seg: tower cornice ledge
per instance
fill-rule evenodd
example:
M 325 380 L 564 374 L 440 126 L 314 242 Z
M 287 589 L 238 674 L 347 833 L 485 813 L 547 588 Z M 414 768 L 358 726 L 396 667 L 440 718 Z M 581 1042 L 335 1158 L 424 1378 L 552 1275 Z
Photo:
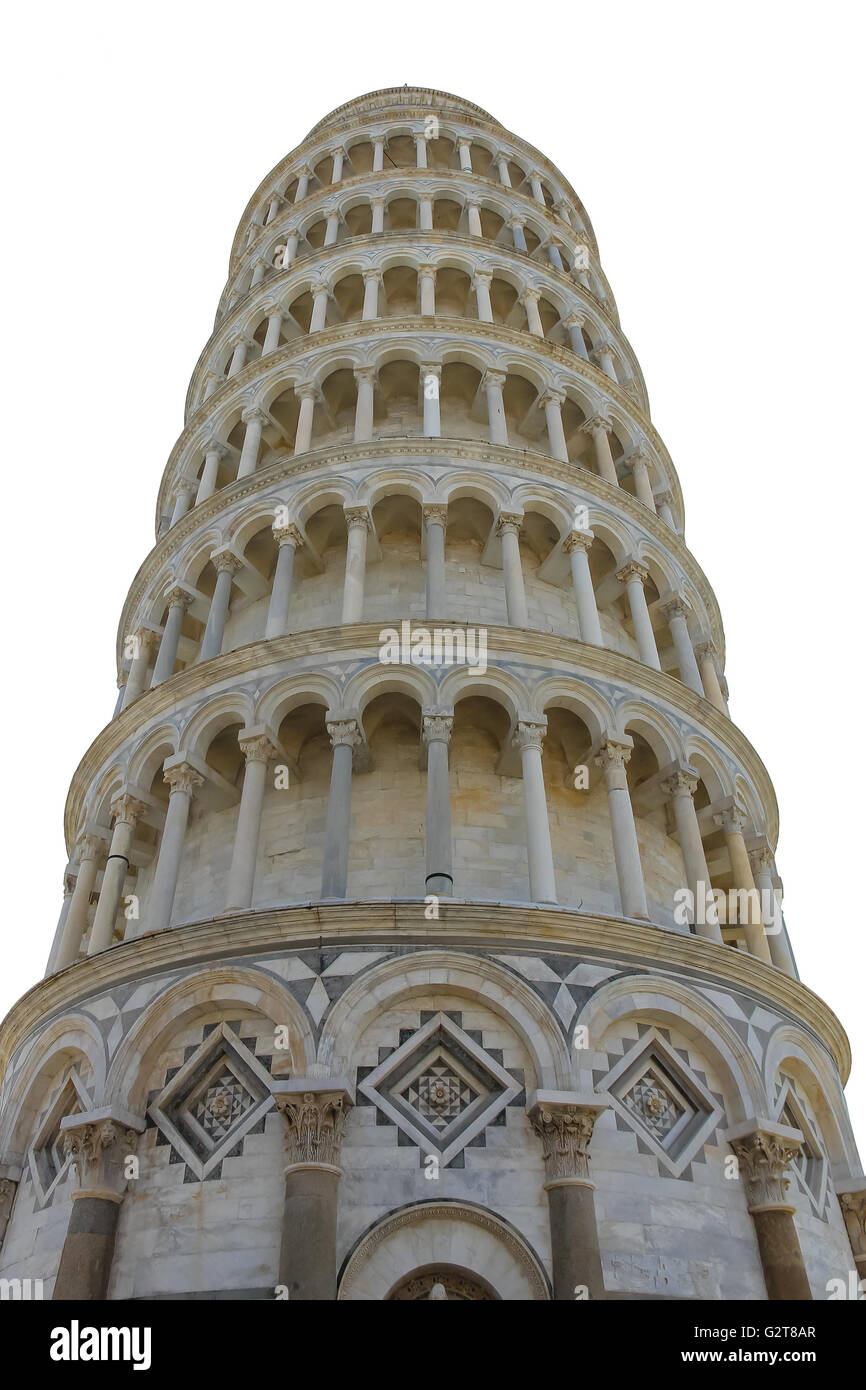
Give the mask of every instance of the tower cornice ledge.
M 18 1000 L 0 1026 L 0 1082 L 15 1048 L 37 1025 L 120 983 L 183 967 L 289 950 L 343 948 L 368 944 L 438 948 L 463 951 L 518 948 L 522 954 L 560 949 L 584 960 L 600 960 L 653 970 L 699 987 L 709 982 L 745 991 L 809 1029 L 833 1057 L 844 1086 L 851 1066 L 850 1044 L 844 1029 L 828 1005 L 805 985 L 752 956 L 698 937 L 619 918 L 525 904 L 442 901 L 438 923 L 425 919 L 425 900 L 399 900 L 305 903 L 188 923 L 118 944 L 42 980 Z

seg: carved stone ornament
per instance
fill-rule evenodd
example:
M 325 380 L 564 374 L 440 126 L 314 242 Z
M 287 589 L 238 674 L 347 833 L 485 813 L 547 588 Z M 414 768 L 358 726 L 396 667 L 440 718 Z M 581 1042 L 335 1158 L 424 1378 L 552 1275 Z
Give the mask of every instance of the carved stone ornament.
M 598 1112 L 597 1108 L 572 1104 L 541 1103 L 534 1106 L 528 1116 L 535 1132 L 542 1140 L 546 1183 L 569 1179 L 589 1180 L 589 1147 Z
M 114 1194 L 118 1197 L 122 1196 L 127 1180 L 124 1174 L 125 1160 L 135 1153 L 139 1137 L 135 1130 L 107 1118 L 99 1121 L 87 1121 L 79 1125 L 64 1127 L 63 1148 L 70 1155 L 78 1192 L 85 1193 Z
M 749 1134 L 729 1141 L 740 1164 L 740 1172 L 746 1187 L 749 1210 L 778 1206 L 788 1207 L 786 1194 L 790 1180 L 786 1175 L 787 1169 L 800 1150 L 802 1141 L 782 1137 L 770 1131 L 758 1129 Z
M 275 1096 L 276 1103 L 287 1123 L 286 1143 L 289 1167 L 296 1164 L 311 1164 L 338 1167 L 347 1114 L 347 1099 L 343 1091 L 327 1092 L 308 1091 L 298 1096 Z
M 858 1263 L 866 1260 L 866 1188 L 856 1191 L 839 1193 L 839 1201 L 852 1249 Z
M 204 779 L 190 763 L 181 763 L 164 772 L 164 780 L 170 785 L 172 795 L 176 792 L 181 792 L 189 796 L 194 795 L 195 788 L 203 783 Z

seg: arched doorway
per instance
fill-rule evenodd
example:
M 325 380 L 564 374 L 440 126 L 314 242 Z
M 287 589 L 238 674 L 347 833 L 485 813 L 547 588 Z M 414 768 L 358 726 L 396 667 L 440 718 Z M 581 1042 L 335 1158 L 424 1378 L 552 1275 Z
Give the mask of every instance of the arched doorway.
M 455 1266 L 436 1265 L 425 1269 L 419 1269 L 399 1281 L 386 1297 L 387 1301 L 498 1301 L 499 1296 L 486 1280 L 477 1274 Z

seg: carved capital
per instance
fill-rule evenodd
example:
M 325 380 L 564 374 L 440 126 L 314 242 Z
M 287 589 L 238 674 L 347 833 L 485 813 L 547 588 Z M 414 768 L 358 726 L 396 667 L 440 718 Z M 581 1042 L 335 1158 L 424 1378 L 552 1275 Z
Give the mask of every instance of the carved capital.
M 180 792 L 192 797 L 195 792 L 195 788 L 203 784 L 204 778 L 192 765 L 183 761 L 164 771 L 164 780 L 171 788 L 171 795 Z
M 229 549 L 224 549 L 211 555 L 211 560 L 218 573 L 223 572 L 235 573 L 242 568 L 242 559 Z
M 85 834 L 77 843 L 77 856 L 79 867 L 86 860 L 99 860 L 107 851 L 107 844 L 100 837 L 90 834 Z
M 734 805 L 713 816 L 713 821 L 726 835 L 737 834 L 742 834 L 743 830 L 749 819 L 748 814 L 744 807 Z
M 616 572 L 616 577 L 622 584 L 626 585 L 631 581 L 638 579 L 643 587 L 648 577 L 648 570 L 636 561 L 628 561 L 621 569 Z
M 332 749 L 341 746 L 347 746 L 353 749 L 360 745 L 363 739 L 357 719 L 347 719 L 326 723 L 327 731 L 330 737 Z
M 543 745 L 543 741 L 547 731 L 547 723 L 546 719 L 541 718 L 537 720 L 520 720 L 517 725 L 512 742 L 521 752 L 527 749 L 533 749 L 541 753 Z
M 422 714 L 422 738 L 425 744 L 436 742 L 442 742 L 447 745 L 450 741 L 453 725 L 453 715 L 438 711 Z
M 604 411 L 600 410 L 594 415 L 587 419 L 580 428 L 582 432 L 593 434 L 600 430 L 608 433 L 612 431 L 614 427 L 612 421 Z
M 759 1128 L 749 1133 L 728 1140 L 740 1164 L 740 1173 L 746 1186 L 749 1211 L 770 1207 L 787 1206 L 786 1194 L 790 1179 L 786 1175 L 787 1169 L 802 1147 L 802 1139 L 777 1134 L 774 1130 Z
M 523 514 L 502 512 L 496 520 L 495 534 L 500 537 L 507 532 L 518 536 L 524 520 Z
M 270 418 L 264 410 L 257 406 L 252 406 L 245 408 L 242 412 L 241 419 L 244 424 L 257 423 L 264 427 L 270 423 Z
M 338 1167 L 349 1102 L 344 1091 L 307 1091 L 297 1095 L 275 1095 L 275 1101 L 286 1122 L 286 1146 L 288 1165 L 307 1164 Z
M 266 735 L 257 735 L 249 739 L 239 740 L 239 745 L 245 757 L 247 763 L 261 762 L 267 764 L 268 761 L 277 756 L 278 751 Z
M 141 815 L 148 809 L 147 804 L 127 793 L 123 793 L 111 801 L 111 810 L 114 818 L 115 824 L 124 823 L 134 826 Z
M 502 389 L 505 383 L 507 374 L 505 372 L 492 369 L 488 369 L 484 374 L 482 378 L 481 385 L 485 391 L 492 388 Z
M 580 531 L 574 530 L 569 533 L 563 544 L 563 553 L 568 554 L 577 549 L 582 549 L 588 554 L 595 538 L 593 531 Z
M 602 744 L 594 760 L 596 765 L 605 770 L 612 769 L 620 769 L 624 770 L 632 754 L 632 749 L 631 745 L 609 737 Z
M 371 528 L 369 512 L 366 507 L 351 507 L 349 508 L 344 508 L 344 513 L 347 529 L 360 528 L 370 532 Z
M 447 521 L 447 505 L 443 503 L 429 503 L 422 506 L 422 512 L 424 520 L 427 525 L 440 525 L 445 528 Z
M 278 545 L 291 544 L 296 550 L 304 547 L 304 539 L 297 525 L 293 523 L 289 523 L 288 525 L 280 527 L 276 526 L 271 527 L 274 538 Z
M 63 1148 L 71 1157 L 71 1165 L 74 1170 L 77 1190 L 81 1195 L 92 1194 L 120 1199 L 125 1189 L 127 1179 L 124 1173 L 125 1159 L 135 1154 L 139 1136 L 135 1130 L 110 1118 L 63 1126 Z
M 178 607 L 185 611 L 188 609 L 192 602 L 192 596 L 184 589 L 178 586 L 169 589 L 164 596 L 168 604 L 169 608 Z
M 546 1183 L 553 1183 L 576 1179 L 588 1182 L 590 1175 L 590 1160 L 589 1147 L 599 1107 L 564 1102 L 558 1103 L 539 1102 L 528 1113 L 533 1129 L 542 1141 Z

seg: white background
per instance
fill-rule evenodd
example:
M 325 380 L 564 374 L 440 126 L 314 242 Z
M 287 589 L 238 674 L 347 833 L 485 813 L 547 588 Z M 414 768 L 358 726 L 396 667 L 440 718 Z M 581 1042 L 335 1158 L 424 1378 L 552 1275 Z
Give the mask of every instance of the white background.
M 863 488 L 862 351 L 864 304 L 860 57 L 855 5 L 643 3 L 387 3 L 297 5 L 211 2 L 18 6 L 7 28 L 4 115 L 4 477 L 5 827 L 0 1015 L 42 975 L 61 902 L 63 801 L 76 764 L 115 706 L 115 633 L 127 587 L 153 543 L 157 482 L 179 431 L 188 378 L 211 329 L 237 222 L 256 184 L 330 109 L 365 91 L 406 83 L 432 85 L 474 101 L 551 157 L 585 201 L 628 336 L 643 366 L 655 421 L 679 471 L 687 507 L 686 539 L 717 593 L 725 623 L 732 714 L 764 758 L 779 796 L 786 917 L 803 979 L 839 1013 L 856 1059 L 847 1094 L 862 1145 L 866 1142 L 866 1026 L 862 814 Z

